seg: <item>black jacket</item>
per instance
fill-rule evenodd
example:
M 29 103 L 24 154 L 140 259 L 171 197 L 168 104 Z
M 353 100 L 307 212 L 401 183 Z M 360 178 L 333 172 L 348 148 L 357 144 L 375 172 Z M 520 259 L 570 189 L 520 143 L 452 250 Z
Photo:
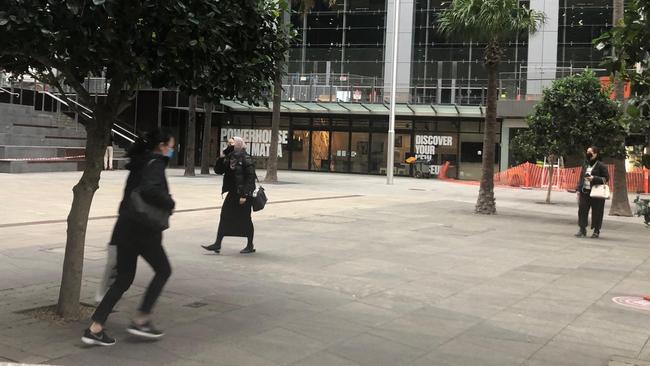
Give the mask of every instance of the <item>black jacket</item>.
M 591 185 L 597 185 L 606 184 L 610 179 L 608 170 L 606 165 L 600 161 L 597 161 L 591 172 L 591 175 L 593 178 Z M 582 169 L 577 186 L 575 191 L 582 192 L 584 185 L 584 180 L 587 168 L 587 164 L 585 164 Z
M 120 214 L 123 214 L 127 208 L 127 202 L 132 191 L 138 187 L 143 200 L 152 205 L 166 210 L 173 211 L 175 203 L 170 194 L 166 177 L 165 170 L 169 159 L 161 155 L 149 153 L 132 159 L 126 166 L 130 173 L 127 180 L 123 199 L 120 206 Z
M 219 157 L 216 162 L 214 168 L 215 173 L 219 175 L 224 175 L 222 190 L 222 194 L 228 192 L 232 192 L 236 193 L 241 197 L 246 197 L 251 196 L 255 189 L 255 184 L 256 176 L 254 163 L 249 155 L 245 152 L 238 157 L 236 152 L 232 152 L 225 157 Z M 230 162 L 232 158 L 236 160 L 234 169 L 231 169 Z

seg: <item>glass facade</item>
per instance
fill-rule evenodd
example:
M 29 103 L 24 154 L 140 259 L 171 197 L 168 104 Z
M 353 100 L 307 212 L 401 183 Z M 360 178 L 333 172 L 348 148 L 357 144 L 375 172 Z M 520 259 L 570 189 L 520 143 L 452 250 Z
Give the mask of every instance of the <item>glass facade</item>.
M 388 140 L 388 118 L 384 116 L 373 117 L 350 115 L 339 115 L 325 116 L 321 115 L 299 116 L 291 115 L 283 118 L 280 130 L 280 169 L 328 172 L 374 174 L 385 175 L 386 171 Z M 427 163 L 434 175 L 439 174 L 442 166 L 448 164 L 447 177 L 473 179 L 480 171 L 483 130 L 480 118 L 458 118 L 444 119 L 432 117 L 399 118 L 396 123 L 394 166 L 394 175 L 414 176 L 414 167 L 405 160 L 413 156 Z M 256 167 L 262 169 L 266 167 L 271 135 L 270 116 L 258 113 L 224 113 L 216 129 L 219 136 L 215 136 L 224 145 L 228 138 L 235 135 L 242 136 L 248 144 L 248 151 L 256 161 Z
M 572 68 L 598 68 L 603 56 L 602 52 L 597 50 L 591 42 L 612 26 L 613 11 L 612 6 L 612 1 L 602 0 L 559 0 L 560 7 L 558 33 L 558 65 L 559 70 L 558 77 L 566 76 Z
M 316 0 L 312 9 L 303 12 L 294 4 L 292 22 L 299 35 L 291 51 L 285 95 L 286 100 L 327 102 L 331 101 L 376 103 L 384 101 L 387 92 L 385 79 L 386 55 L 387 19 L 393 11 L 387 8 L 387 0 L 338 0 L 331 6 L 329 0 Z M 499 68 L 500 90 L 499 97 L 508 99 L 525 98 L 527 94 L 541 96 L 541 88 L 535 85 L 547 86 L 552 79 L 580 72 L 586 68 L 597 69 L 603 54 L 592 45 L 592 41 L 612 25 L 612 3 L 606 0 L 558 0 L 545 5 L 547 19 L 545 32 L 557 32 L 557 39 L 536 38 L 535 49 L 529 53 L 529 35 L 518 35 L 504 46 L 504 54 Z M 487 80 L 487 74 L 483 64 L 484 45 L 467 38 L 448 39 L 438 31 L 437 23 L 439 14 L 450 4 L 450 0 L 413 0 L 411 35 L 411 64 L 402 71 L 408 75 L 408 92 L 405 96 L 410 104 L 439 104 L 478 105 L 485 104 Z M 522 6 L 531 7 L 530 0 L 519 0 Z M 411 10 L 410 5 L 403 5 L 403 10 Z M 543 55 L 553 54 L 549 60 Z M 538 1 L 534 6 L 544 5 Z
M 293 2 L 291 21 L 298 34 L 290 51 L 287 76 L 283 81 L 283 106 L 279 152 L 281 169 L 346 173 L 385 174 L 388 148 L 387 85 L 384 73 L 389 71 L 386 56 L 388 18 L 393 15 L 387 0 L 314 0 L 312 8 L 301 11 L 299 2 Z M 450 4 L 450 0 L 415 0 L 402 6 L 402 22 L 400 52 L 410 53 L 398 65 L 398 87 L 408 91 L 398 105 L 402 109 L 396 122 L 394 169 L 396 175 L 413 175 L 418 167 L 404 163 L 411 156 L 428 162 L 434 175 L 447 165 L 446 177 L 477 180 L 480 176 L 483 151 L 483 110 L 472 106 L 485 105 L 487 78 L 483 60 L 485 46 L 470 39 L 447 39 L 438 32 L 437 21 L 442 10 Z M 597 69 L 602 57 L 591 41 L 611 26 L 612 6 L 607 0 L 558 0 L 544 3 L 547 19 L 543 34 L 517 37 L 506 45 L 499 71 L 499 99 L 536 100 L 553 79 L 581 71 L 586 68 Z M 239 133 L 250 143 L 249 151 L 256 159 L 258 168 L 265 168 L 270 146 L 271 113 L 256 109 L 241 109 L 241 104 L 229 102 L 219 120 L 219 140 L 222 144 L 228 133 Z M 508 165 L 510 129 L 523 127 L 508 121 L 505 132 L 498 127 L 496 160 L 503 159 Z M 177 96 L 175 103 L 163 93 L 163 100 L 179 109 L 162 115 L 177 119 L 186 104 L 187 96 Z M 519 0 L 523 6 L 543 6 L 540 1 Z M 501 132 L 506 140 L 501 142 Z
M 385 39 L 386 0 L 338 0 L 331 6 L 329 0 L 315 0 L 313 8 L 303 12 L 300 8 L 300 2 L 294 2 L 291 21 L 299 36 L 290 50 L 289 74 L 350 74 L 373 78 L 381 78 L 383 74 Z M 304 82 L 313 80 L 296 80 Z
M 485 89 L 487 85 L 487 74 L 483 64 L 484 44 L 474 42 L 470 39 L 448 39 L 438 31 L 437 23 L 439 14 L 447 7 L 450 1 L 440 0 L 415 0 L 415 21 L 413 33 L 413 62 L 412 66 L 411 97 L 413 103 L 436 104 L 465 104 L 476 105 L 481 104 L 485 96 Z M 520 75 L 522 69 L 527 63 L 527 36 L 517 38 L 506 46 L 499 72 L 503 79 L 513 79 Z M 522 5 L 528 6 L 530 1 L 521 1 Z

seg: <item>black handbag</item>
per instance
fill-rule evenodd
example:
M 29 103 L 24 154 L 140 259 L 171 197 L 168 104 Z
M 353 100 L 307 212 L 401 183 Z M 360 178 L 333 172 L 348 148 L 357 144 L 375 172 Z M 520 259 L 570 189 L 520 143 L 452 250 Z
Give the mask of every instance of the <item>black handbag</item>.
M 154 206 L 146 202 L 142 197 L 138 188 L 136 188 L 131 193 L 129 197 L 130 203 L 130 215 L 133 220 L 142 225 L 153 230 L 159 231 L 163 231 L 169 228 L 169 219 L 171 213 L 167 210 Z
M 264 209 L 268 199 L 265 192 L 264 188 L 260 184 L 253 193 L 252 196 L 252 209 L 256 212 Z M 256 177 L 257 182 L 259 183 L 259 179 Z

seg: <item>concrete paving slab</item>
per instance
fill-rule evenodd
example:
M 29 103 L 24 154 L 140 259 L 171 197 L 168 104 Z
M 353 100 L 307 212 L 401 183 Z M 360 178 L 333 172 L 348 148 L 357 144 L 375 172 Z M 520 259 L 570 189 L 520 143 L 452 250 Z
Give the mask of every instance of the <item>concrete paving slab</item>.
M 0 314 L 0 358 L 68 365 L 219 365 L 438 365 L 588 365 L 606 364 L 615 355 L 637 359 L 648 358 L 647 333 L 650 316 L 643 311 L 621 308 L 610 301 L 613 296 L 642 295 L 650 290 L 650 249 L 647 245 L 647 232 L 638 218 L 606 217 L 602 241 L 574 239 L 576 209 L 573 195 L 556 194 L 557 205 L 540 205 L 544 192 L 497 188 L 498 216 L 486 217 L 472 214 L 477 187 L 432 180 L 396 179 L 395 186 L 386 186 L 382 177 L 290 172 L 281 174 L 295 184 L 269 186 L 271 200 L 281 201 L 254 215 L 258 253 L 252 256 L 239 255 L 242 238 L 227 238 L 221 255 L 211 255 L 198 246 L 214 240 L 222 200 L 218 195 L 221 178 L 183 178 L 181 170 L 169 170 L 169 181 L 179 208 L 163 238 L 174 272 L 154 311 L 156 324 L 168 333 L 159 343 L 139 343 L 124 332 L 153 273 L 147 264 L 140 262 L 135 281 L 106 324 L 119 343 L 111 349 L 81 347 L 79 338 L 87 322 L 45 326 L 16 312 L 56 302 L 71 189 L 80 173 L 29 174 L 21 176 L 0 176 L 0 185 L 11 194 L 0 214 L 0 308 L 9 310 Z M 104 266 L 106 244 L 110 237 L 126 173 L 105 171 L 92 208 L 88 231 L 82 298 L 91 303 Z

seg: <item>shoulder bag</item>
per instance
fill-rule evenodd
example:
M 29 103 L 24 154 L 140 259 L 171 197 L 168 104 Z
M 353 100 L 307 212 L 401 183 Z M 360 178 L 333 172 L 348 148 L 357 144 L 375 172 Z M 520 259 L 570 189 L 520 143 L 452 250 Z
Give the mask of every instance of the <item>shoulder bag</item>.
M 590 197 L 592 198 L 609 200 L 611 194 L 609 186 L 608 186 L 606 180 L 604 184 L 593 185 L 591 188 Z M 601 164 L 600 162 L 596 162 L 597 165 Z
M 595 185 L 591 187 L 590 197 L 593 198 L 602 199 L 606 199 L 606 200 L 610 198 L 610 190 L 608 185 L 606 184 L 602 184 L 598 185 Z
M 259 184 L 259 185 L 254 191 L 252 195 L 253 200 L 252 201 L 252 209 L 256 212 L 264 209 L 266 204 L 268 200 L 264 189 L 259 180 L 257 176 L 256 177 L 256 181 L 261 184 Z

